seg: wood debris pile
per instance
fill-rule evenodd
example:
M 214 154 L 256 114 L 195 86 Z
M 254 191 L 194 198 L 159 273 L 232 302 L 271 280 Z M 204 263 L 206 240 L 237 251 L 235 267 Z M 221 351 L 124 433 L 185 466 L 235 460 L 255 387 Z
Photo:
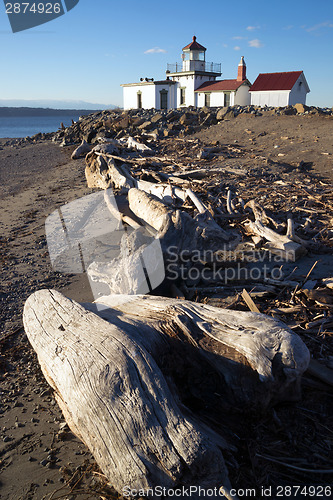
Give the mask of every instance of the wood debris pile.
M 186 299 L 228 309 L 261 312 L 282 320 L 301 337 L 310 350 L 312 360 L 302 382 L 303 398 L 301 404 L 292 407 L 278 406 L 259 422 L 251 415 L 243 428 L 236 425 L 233 431 L 239 438 L 238 453 L 227 455 L 226 463 L 233 472 L 230 478 L 240 486 L 279 485 L 282 478 L 291 484 L 326 484 L 327 474 L 332 473 L 333 464 L 329 457 L 333 444 L 330 432 L 331 412 L 330 392 L 333 384 L 333 288 L 332 284 L 333 244 L 333 193 L 329 184 L 310 175 L 302 164 L 295 170 L 264 162 L 261 168 L 239 168 L 236 160 L 244 155 L 241 146 L 215 144 L 203 147 L 199 140 L 184 139 L 160 141 L 158 151 L 151 138 L 146 138 L 149 149 L 132 139 L 118 146 L 117 154 L 96 152 L 88 153 L 87 170 L 91 171 L 92 162 L 102 161 L 103 184 L 95 185 L 105 189 L 111 185 L 116 192 L 127 193 L 132 189 L 140 189 L 166 203 L 168 210 L 180 211 L 195 220 L 203 213 L 224 232 L 240 236 L 230 239 L 237 242 L 230 250 L 214 251 L 210 258 L 199 262 L 200 271 L 208 267 L 212 272 L 216 266 L 224 271 L 194 278 L 190 276 L 168 280 L 157 294 Z M 136 213 L 137 220 L 141 225 L 146 217 Z M 269 272 L 265 275 L 262 268 L 267 264 Z M 261 273 L 249 272 L 255 268 L 261 268 Z M 108 175 L 110 164 L 114 174 Z M 183 197 L 175 194 L 177 190 L 183 193 Z M 165 190 L 169 186 L 168 197 Z

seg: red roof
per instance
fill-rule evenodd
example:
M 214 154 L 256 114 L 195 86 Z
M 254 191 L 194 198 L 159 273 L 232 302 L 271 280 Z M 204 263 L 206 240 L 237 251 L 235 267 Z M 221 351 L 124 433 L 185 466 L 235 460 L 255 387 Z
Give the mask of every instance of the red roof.
M 193 36 L 193 41 L 182 49 L 183 51 L 186 50 L 201 50 L 206 51 L 206 48 L 201 45 L 200 44 L 196 42 L 196 36 Z
M 231 80 L 209 81 L 207 81 L 200 85 L 195 91 L 195 92 L 208 91 L 233 91 L 238 89 L 243 83 L 248 82 L 247 80 L 240 81 L 236 79 L 231 79 Z
M 302 73 L 302 71 L 294 71 L 292 72 L 270 73 L 259 74 L 259 75 L 251 87 L 249 91 L 263 91 L 286 90 L 291 90 L 295 84 L 297 80 Z

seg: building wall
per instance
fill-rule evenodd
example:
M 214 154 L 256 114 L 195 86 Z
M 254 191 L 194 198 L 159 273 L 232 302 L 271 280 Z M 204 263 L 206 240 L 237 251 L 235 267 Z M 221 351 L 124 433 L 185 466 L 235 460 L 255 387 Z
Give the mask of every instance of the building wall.
M 245 106 L 250 105 L 251 101 L 251 96 L 249 92 L 249 86 L 247 85 L 241 85 L 237 90 L 235 97 L 234 105 L 238 105 Z
M 123 91 L 124 109 L 137 109 L 137 93 L 140 91 L 142 94 L 142 107 L 148 109 L 155 107 L 155 84 L 140 84 L 136 85 L 123 87 Z
M 289 105 L 289 95 L 290 91 L 258 91 L 254 92 L 250 92 L 251 96 L 251 104 L 258 106 L 265 106 L 265 105 L 274 107 L 287 106 Z
M 185 88 L 185 102 L 184 107 L 191 106 L 196 106 L 196 99 L 194 94 L 195 86 L 195 80 L 193 76 L 189 75 L 185 76 L 179 76 L 177 79 L 178 83 L 177 87 L 177 92 L 176 107 L 181 107 L 180 105 L 181 99 L 180 101 L 181 88 Z
M 304 76 L 302 73 L 296 82 L 290 93 L 289 100 L 289 105 L 293 105 L 297 103 L 301 103 L 304 104 L 306 103 L 307 87 L 306 81 Z
M 230 106 L 236 105 L 240 105 L 244 106 L 250 104 L 250 100 L 251 98 L 249 92 L 249 87 L 244 85 L 243 85 L 235 91 L 229 92 L 230 96 Z M 221 91 L 210 92 L 210 107 L 224 107 L 224 96 L 225 92 Z M 201 93 L 196 93 L 197 97 L 197 106 L 201 107 L 205 105 L 205 92 L 199 92 Z
M 176 89 L 177 85 L 171 84 L 160 84 L 158 85 L 154 85 L 155 89 L 155 107 L 156 109 L 160 109 L 161 100 L 160 96 L 160 92 L 164 90 L 168 91 L 168 108 L 166 109 L 170 109 L 175 107 L 176 95 Z

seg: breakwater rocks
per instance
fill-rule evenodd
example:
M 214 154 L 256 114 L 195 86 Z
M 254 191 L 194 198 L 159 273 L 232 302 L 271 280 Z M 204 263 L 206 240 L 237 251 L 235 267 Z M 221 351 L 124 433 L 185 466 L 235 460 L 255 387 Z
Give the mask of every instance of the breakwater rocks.
M 108 110 L 97 112 L 81 117 L 77 122 L 70 126 L 53 133 L 39 133 L 31 137 L 10 140 L 4 145 L 31 143 L 43 140 L 52 140 L 59 143 L 63 146 L 78 144 L 83 140 L 91 144 L 97 144 L 104 139 L 118 139 L 128 135 L 148 135 L 156 139 L 175 136 L 182 137 L 193 133 L 216 124 L 221 121 L 234 119 L 241 114 L 248 113 L 256 116 L 273 115 L 320 115 L 330 118 L 333 114 L 333 108 L 309 107 L 300 103 L 293 106 L 280 107 L 235 106 L 219 108 L 197 108 L 191 107 L 168 110 L 143 109 L 123 110 Z

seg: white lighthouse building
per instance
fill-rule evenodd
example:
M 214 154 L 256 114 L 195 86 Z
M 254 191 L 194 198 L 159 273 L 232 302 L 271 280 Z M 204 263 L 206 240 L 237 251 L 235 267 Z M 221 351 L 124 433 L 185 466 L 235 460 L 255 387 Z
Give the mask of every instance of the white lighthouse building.
M 123 92 L 124 109 L 146 108 L 165 109 L 178 108 L 190 106 L 198 107 L 207 106 L 214 106 L 245 105 L 250 104 L 250 98 L 249 89 L 251 84 L 246 77 L 246 66 L 243 56 L 239 64 L 237 78 L 228 80 L 216 80 L 221 74 L 221 63 L 206 62 L 206 48 L 198 43 L 194 35 L 192 42 L 182 49 L 182 62 L 167 65 L 166 80 L 145 79 L 141 78 L 139 83 L 122 84 Z

